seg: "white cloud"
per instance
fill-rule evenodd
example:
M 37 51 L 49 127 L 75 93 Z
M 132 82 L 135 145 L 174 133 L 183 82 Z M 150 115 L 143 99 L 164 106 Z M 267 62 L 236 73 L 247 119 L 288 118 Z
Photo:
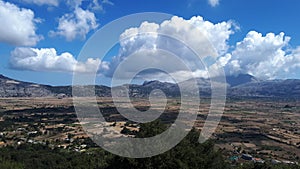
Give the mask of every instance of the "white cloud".
M 76 8 L 80 7 L 83 1 L 84 0 L 66 0 L 66 4 L 75 9 Z
M 227 41 L 234 32 L 232 29 L 234 26 L 231 21 L 214 24 L 205 20 L 199 16 L 186 20 L 180 17 L 175 16 L 168 20 L 165 21 L 160 24 L 155 23 L 143 22 L 139 27 L 127 29 L 120 37 L 120 50 L 119 55 L 113 58 L 112 62 L 110 62 L 110 70 L 106 74 L 107 76 L 111 76 L 116 68 L 122 62 L 131 54 L 135 52 L 145 50 L 149 52 L 142 52 L 146 57 L 140 56 L 143 58 L 129 64 L 123 72 L 129 71 L 135 71 L 131 69 L 137 65 L 141 65 L 147 63 L 158 63 L 158 65 L 164 65 L 174 75 L 180 79 L 188 79 L 192 77 L 207 77 L 207 73 L 198 56 L 191 52 L 190 47 L 197 50 L 204 56 L 208 56 L 213 53 L 210 49 L 211 44 L 217 51 L 218 55 L 222 55 L 226 53 L 228 49 Z M 166 50 L 172 52 L 186 64 L 192 71 L 188 72 L 178 65 L 177 65 L 172 62 L 163 55 L 157 51 L 157 48 Z M 161 77 L 160 80 L 166 81 L 166 76 L 162 75 L 162 73 L 154 72 L 148 73 L 145 77 L 148 81 L 151 75 L 156 78 Z M 172 38 L 176 38 L 183 41 L 186 46 L 185 46 Z M 160 55 L 160 57 L 155 57 L 156 55 Z
M 217 6 L 218 4 L 219 6 L 219 0 L 208 0 L 209 5 L 211 5 L 213 7 Z
M 235 29 L 239 29 L 239 28 L 233 21 L 229 21 L 225 22 L 225 21 L 218 23 L 215 24 L 209 21 L 205 21 L 202 16 L 193 16 L 189 21 L 189 23 L 194 25 L 196 27 L 201 30 L 201 31 L 208 39 L 216 49 L 217 50 L 219 55 L 222 55 L 226 53 L 228 49 L 229 45 L 228 47 L 227 41 L 229 40 L 231 34 L 233 34 Z
M 31 4 L 41 5 L 39 6 L 43 5 L 58 6 L 59 4 L 59 0 L 21 0 L 27 3 L 33 3 Z
M 226 55 L 219 58 L 216 63 L 217 64 L 220 66 L 224 67 L 226 64 L 227 66 L 227 64 L 231 58 L 232 57 L 231 54 L 226 54 Z
M 263 35 L 255 31 L 250 31 L 242 41 L 237 43 L 231 52 L 228 52 L 229 47 L 228 42 L 230 35 L 234 33 L 234 29 L 239 29 L 233 22 L 229 21 L 215 24 L 204 20 L 201 16 L 193 17 L 188 20 L 176 16 L 168 20 L 160 24 L 146 22 L 142 23 L 139 27 L 127 29 L 120 37 L 120 44 L 121 48 L 118 56 L 114 57 L 109 65 L 109 69 L 106 73 L 107 76 L 111 76 L 115 69 L 132 53 L 145 50 L 150 52 L 142 52 L 145 56 L 125 66 L 123 72 L 129 71 L 133 71 L 134 65 L 139 65 L 147 63 L 158 63 L 167 67 L 172 72 L 169 74 L 175 76 L 182 80 L 186 80 L 192 77 L 198 77 L 219 76 L 218 67 L 223 67 L 227 75 L 233 74 L 246 73 L 262 79 L 287 78 L 296 77 L 297 72 L 300 72 L 300 46 L 294 49 L 289 45 L 290 37 L 286 36 L 283 32 L 278 34 L 270 33 Z M 203 43 L 203 39 L 207 38 L 216 49 L 219 57 L 215 63 L 208 67 L 198 64 L 199 59 L 188 52 L 189 50 L 181 44 L 176 42 L 172 39 L 161 36 L 163 34 L 181 39 L 190 47 L 195 48 L 206 49 L 207 43 Z M 175 53 L 192 71 L 186 71 L 169 59 L 156 51 L 162 47 L 166 50 Z M 140 76 L 148 80 L 172 81 L 169 76 L 161 72 L 150 71 Z M 203 35 L 199 34 L 194 28 L 200 29 Z M 209 76 L 206 70 L 210 71 Z M 161 57 L 153 57 L 159 55 Z
M 203 40 L 209 40 L 213 46 L 217 51 L 219 55 L 226 53 L 228 49 L 227 41 L 229 40 L 230 35 L 235 32 L 231 29 L 235 26 L 231 21 L 214 24 L 208 21 L 206 21 L 200 16 L 193 17 L 189 20 L 186 20 L 180 17 L 175 16 L 170 19 L 172 20 L 167 20 L 160 24 L 152 23 L 145 22 L 141 24 L 139 28 L 132 28 L 125 30 L 123 34 L 120 36 L 121 46 L 121 51 L 120 55 L 125 55 L 140 48 L 155 48 L 156 44 L 163 43 L 165 47 L 167 45 L 163 39 L 159 39 L 158 38 L 157 34 L 172 36 L 179 39 L 184 41 L 188 45 L 194 48 L 199 48 L 204 49 L 204 47 L 198 45 L 211 45 L 209 44 L 202 44 Z M 151 31 L 151 34 L 144 35 L 143 32 L 148 32 Z M 125 39 L 125 37 L 132 37 L 129 39 Z M 169 39 L 170 41 L 174 39 Z
M 199 69 L 197 70 L 192 72 L 190 71 L 183 71 L 185 70 L 178 71 L 168 74 L 167 74 L 163 72 L 156 72 L 152 74 L 143 74 L 139 76 L 136 77 L 145 80 L 143 81 L 148 81 L 157 80 L 163 82 L 176 83 L 181 82 L 194 78 L 208 78 L 209 76 L 208 72 L 205 70 L 199 70 Z
M 104 4 L 113 5 L 115 4 L 111 1 L 107 0 L 103 0 L 102 3 Z
M 101 0 L 103 1 L 95 0 L 91 0 L 93 1 L 89 4 L 89 8 L 93 10 L 94 11 L 102 11 L 104 10 L 103 6 L 104 4 L 111 5 L 111 6 L 115 4 L 114 3 L 108 0 Z
M 102 11 L 104 10 L 103 7 L 104 4 L 110 5 L 114 5 L 114 3 L 108 0 L 92 0 L 88 1 L 88 3 L 87 8 L 94 11 Z M 83 1 L 85 0 L 66 0 L 66 4 L 72 8 L 76 9 L 77 8 L 81 6 Z
M 64 15 L 59 19 L 59 23 L 56 31 L 51 31 L 49 32 L 50 36 L 55 36 L 57 35 L 65 37 L 67 41 L 71 41 L 77 38 L 84 39 L 85 39 L 87 34 L 92 30 L 97 28 L 99 25 L 97 24 L 97 20 L 94 13 L 89 11 L 90 10 L 84 10 L 80 7 L 76 7 L 73 13 L 69 13 Z
M 100 4 L 98 0 L 93 0 L 93 2 L 89 5 L 89 9 L 90 8 L 93 10 L 98 10 L 102 11 L 103 10 L 103 6 Z
M 290 37 L 285 36 L 283 32 L 277 35 L 273 33 L 269 33 L 264 36 L 262 34 L 255 31 L 250 31 L 247 35 L 242 41 L 237 43 L 235 48 L 230 59 L 225 67 L 230 74 L 247 73 L 263 79 L 284 78 L 288 77 L 290 72 L 300 67 L 300 54 L 299 49 L 291 49 L 291 52 L 286 52 L 289 45 Z
M 98 65 L 102 70 L 107 68 L 107 62 L 100 63 L 102 62 L 98 59 L 89 58 L 84 62 L 80 62 L 75 59 L 72 54 L 66 52 L 58 55 L 54 48 L 44 48 L 40 49 L 32 48 L 17 48 L 11 52 L 11 56 L 10 61 L 11 67 L 15 69 L 27 70 L 36 71 L 42 71 L 65 72 L 74 72 L 72 71 L 83 73 L 92 73 L 98 71 Z
M 34 17 L 34 13 L 31 9 L 20 8 L 17 6 L 8 2 L 4 2 L 0 0 L 0 16 L 1 24 L 4 25 L 0 27 L 0 42 L 2 42 L 14 45 L 28 46 L 32 46 L 36 45 L 36 43 L 42 39 L 42 36 L 36 34 L 36 23 L 40 21 Z

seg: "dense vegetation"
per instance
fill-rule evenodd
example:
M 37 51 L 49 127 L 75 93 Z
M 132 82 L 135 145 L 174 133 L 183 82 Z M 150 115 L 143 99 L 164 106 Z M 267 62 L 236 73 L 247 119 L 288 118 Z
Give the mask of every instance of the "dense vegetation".
M 252 163 L 241 166 L 233 167 L 229 163 L 225 162 L 220 152 L 215 150 L 213 141 L 208 141 L 203 144 L 198 143 L 199 132 L 195 130 L 192 130 L 187 137 L 178 144 L 175 148 L 155 157 L 139 159 L 133 159 L 120 157 L 107 152 L 99 148 L 89 149 L 87 152 L 81 153 L 58 148 L 52 149 L 45 145 L 24 144 L 16 147 L 6 147 L 0 149 L 0 169 L 17 169 L 21 168 L 30 169 L 62 169 L 66 168 L 81 169 L 107 169 L 118 169 L 122 168 L 141 169 L 167 169 L 182 168 L 189 169 L 187 168 L 208 169 L 225 169 L 229 168 L 248 169 L 293 169 L 300 168 L 297 166 L 279 166 L 264 164 L 256 164 Z M 140 133 L 137 133 L 137 137 L 147 137 L 152 136 L 165 130 L 167 127 L 158 121 L 155 122 L 141 125 Z

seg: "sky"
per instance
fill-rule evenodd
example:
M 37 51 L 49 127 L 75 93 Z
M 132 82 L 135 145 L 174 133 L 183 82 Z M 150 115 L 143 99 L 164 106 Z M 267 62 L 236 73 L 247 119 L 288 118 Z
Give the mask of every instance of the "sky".
M 138 0 L 11 0 L 0 0 L 0 52 L 0 74 L 19 80 L 50 85 L 72 85 L 73 72 L 88 73 L 98 71 L 97 82 L 108 85 L 115 69 L 133 52 L 147 50 L 148 53 L 120 68 L 122 73 L 143 62 L 150 63 L 158 63 L 167 67 L 171 74 L 183 80 L 193 77 L 208 77 L 207 68 L 195 63 L 198 62 L 184 47 L 178 48 L 178 43 L 156 36 L 161 33 L 167 33 L 187 40 L 187 44 L 197 46 L 201 41 L 201 36 L 192 33 L 198 28 L 216 49 L 217 54 L 216 63 L 211 65 L 212 68 L 217 65 L 222 67 L 227 75 L 236 75 L 242 73 L 246 73 L 262 79 L 277 79 L 300 78 L 300 26 L 299 17 L 300 1 L 292 0 L 248 0 L 241 1 L 233 0 Z M 156 23 L 146 20 L 141 21 L 138 25 L 126 28 L 120 35 L 120 43 L 113 48 L 103 59 L 92 56 L 83 61 L 79 59 L 80 52 L 86 43 L 97 31 L 118 18 L 141 12 L 159 12 L 174 15 L 172 17 Z M 161 46 L 179 54 L 181 58 L 190 68 L 189 72 L 173 65 L 167 58 L 154 56 L 158 54 L 156 48 Z M 143 80 L 155 80 L 168 81 L 168 76 L 158 71 L 149 71 L 143 75 Z M 146 29 L 155 33 L 150 35 L 141 35 Z M 130 39 L 121 39 L 127 36 L 135 37 Z M 105 43 L 107 35 L 101 39 Z

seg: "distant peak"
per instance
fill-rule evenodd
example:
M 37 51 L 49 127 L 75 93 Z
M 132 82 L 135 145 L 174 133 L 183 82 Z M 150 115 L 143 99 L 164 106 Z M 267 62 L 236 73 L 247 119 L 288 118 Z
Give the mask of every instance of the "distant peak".
M 154 84 L 157 83 L 155 84 L 159 83 L 163 83 L 157 80 L 152 80 L 150 81 L 145 81 L 143 84 L 143 86 L 151 84 Z
M 238 74 L 236 75 L 230 75 L 226 77 L 226 80 L 227 82 L 231 87 L 236 86 L 247 83 L 252 82 L 258 82 L 259 80 L 255 77 L 249 74 Z
M 239 74 L 230 75 L 228 76 L 235 77 L 255 77 L 253 75 L 249 74 L 244 74 L 243 73 Z
M 0 78 L 3 79 L 11 79 L 7 77 L 1 74 L 0 73 Z

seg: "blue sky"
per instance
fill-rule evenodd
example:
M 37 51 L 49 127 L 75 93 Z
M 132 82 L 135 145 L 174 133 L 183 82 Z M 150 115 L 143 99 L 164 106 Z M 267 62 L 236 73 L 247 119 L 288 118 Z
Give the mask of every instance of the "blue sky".
M 246 1 L 230 0 L 190 0 L 186 1 L 178 0 L 103 0 L 77 0 L 73 1 L 69 0 L 64 1 L 58 0 L 14 0 L 6 1 L 0 0 L 0 23 L 5 23 L 0 30 L 0 74 L 20 80 L 53 85 L 64 85 L 71 84 L 73 67 L 81 49 L 90 36 L 105 25 L 118 18 L 131 14 L 143 12 L 160 12 L 167 13 L 183 18 L 186 22 L 194 16 L 202 16 L 203 20 L 197 18 L 199 22 L 209 21 L 215 28 L 218 23 L 225 22 L 231 32 L 226 31 L 229 37 L 221 37 L 226 30 L 222 29 L 218 33 L 214 28 L 203 27 L 213 34 L 220 33 L 220 38 L 215 41 L 224 41 L 224 45 L 228 45 L 219 54 L 221 64 L 228 74 L 247 73 L 267 79 L 280 78 L 300 78 L 299 70 L 300 64 L 300 34 L 299 30 L 300 26 L 299 17 L 300 1 L 264 0 L 250 0 Z M 86 71 L 100 61 L 92 59 L 90 63 L 82 62 L 82 71 Z M 114 56 L 107 55 L 105 63 L 101 63 L 105 69 L 112 69 L 110 59 Z M 123 56 L 124 54 L 118 54 L 119 49 L 115 48 L 111 54 Z M 41 60 L 32 62 L 38 55 L 45 58 Z M 140 41 L 124 46 L 146 43 Z M 99 78 L 110 78 L 104 73 Z M 23 14 L 28 17 L 24 19 L 18 18 Z M 52 57 L 44 56 L 48 51 Z M 20 30 L 25 32 L 19 34 L 15 32 Z M 50 63 L 53 58 L 55 63 Z M 201 71 L 195 69 L 195 73 Z

